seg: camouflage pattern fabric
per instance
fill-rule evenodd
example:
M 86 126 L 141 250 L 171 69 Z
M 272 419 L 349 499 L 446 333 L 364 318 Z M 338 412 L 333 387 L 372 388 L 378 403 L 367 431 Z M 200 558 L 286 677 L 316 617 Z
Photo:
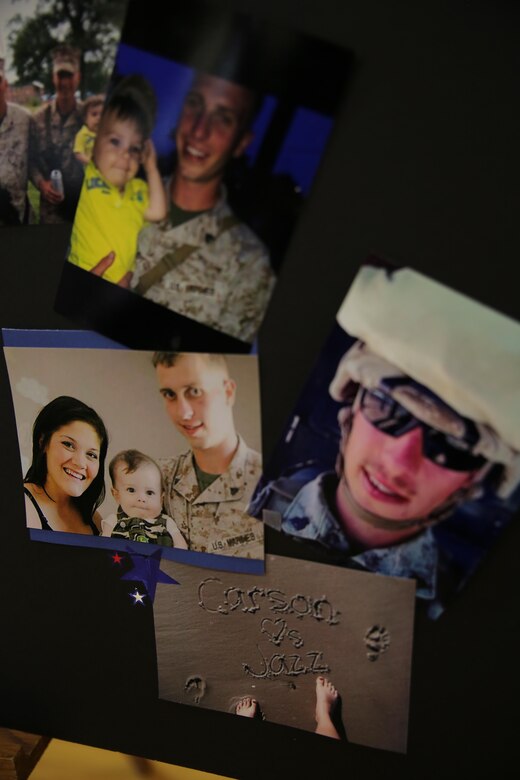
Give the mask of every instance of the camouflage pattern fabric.
M 53 205 L 40 196 L 40 222 L 47 224 L 72 221 L 81 189 L 84 169 L 75 156 L 73 149 L 75 138 L 82 125 L 81 106 L 78 102 L 75 109 L 63 119 L 54 102 L 39 109 L 34 116 L 34 131 L 31 147 L 30 177 L 38 188 L 42 180 L 49 180 L 52 169 L 59 169 L 63 177 L 65 199 L 61 204 Z
M 262 470 L 261 455 L 248 447 L 241 438 L 238 448 L 228 469 L 201 493 L 198 484 L 191 450 L 175 458 L 159 460 L 165 483 L 165 509 L 175 520 L 188 545 L 188 549 L 203 552 L 259 559 L 263 559 L 263 523 L 247 515 L 245 511 Z
M 186 260 L 168 272 L 145 292 L 145 297 L 178 313 L 243 341 L 252 342 L 261 323 L 274 286 L 275 278 L 269 262 L 268 250 L 243 222 L 219 234 L 221 221 L 233 214 L 223 194 L 214 208 L 176 227 L 172 227 L 168 221 L 146 227 L 140 234 L 134 276 L 132 282 L 133 288 L 138 284 L 140 276 L 151 269 L 166 255 L 172 255 L 180 246 L 189 245 L 197 247 Z
M 28 111 L 21 107 L 7 102 L 7 112 L 0 126 L 0 188 L 4 189 L 10 197 L 10 202 L 16 211 L 20 222 L 23 220 L 25 210 L 28 172 L 28 162 L 30 131 L 33 121 Z
M 318 542 L 326 548 L 339 553 L 339 560 L 347 566 L 390 576 L 412 578 L 417 581 L 417 597 L 429 600 L 435 598 L 438 555 L 437 545 L 432 530 L 428 529 L 406 541 L 391 546 L 367 550 L 353 555 L 351 543 L 338 519 L 331 508 L 338 480 L 333 472 L 320 474 L 312 480 L 303 483 L 300 474 L 296 472 L 289 477 L 282 477 L 267 484 L 256 496 L 249 509 L 257 516 L 265 516 L 266 522 L 277 525 L 286 534 Z M 306 475 L 306 468 L 301 471 Z M 275 515 L 279 515 L 277 523 Z
M 119 506 L 116 517 L 117 519 L 111 534 L 111 538 L 118 538 L 170 547 L 174 547 L 172 538 L 166 527 L 166 521 L 169 519 L 167 515 L 162 514 L 158 517 L 152 520 L 147 520 L 136 517 L 129 517 Z

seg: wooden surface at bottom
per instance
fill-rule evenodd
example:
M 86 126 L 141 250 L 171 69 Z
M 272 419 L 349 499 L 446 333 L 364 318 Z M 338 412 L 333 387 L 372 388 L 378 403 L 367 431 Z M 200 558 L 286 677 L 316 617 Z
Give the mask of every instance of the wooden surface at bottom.
M 114 780 L 142 780 L 146 777 L 154 780 L 227 780 L 222 776 L 114 752 L 49 738 L 4 728 L 0 728 L 0 780 L 24 780 L 30 776 L 32 780 Z
M 120 753 L 59 740 L 53 738 L 30 776 L 30 780 L 92 780 L 227 780 L 219 775 L 150 760 L 140 759 Z M 4 780 L 4 776 L 0 772 L 0 780 Z
M 50 738 L 4 728 L 0 728 L 0 780 L 24 780 L 29 776 L 50 742 Z

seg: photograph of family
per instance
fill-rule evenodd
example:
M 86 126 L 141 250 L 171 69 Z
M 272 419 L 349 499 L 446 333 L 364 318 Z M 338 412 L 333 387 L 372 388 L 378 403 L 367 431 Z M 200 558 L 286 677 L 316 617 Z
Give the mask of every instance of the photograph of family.
M 193 564 L 260 572 L 263 568 L 263 523 L 247 515 L 246 508 L 262 470 L 257 358 L 250 356 L 164 352 L 149 353 L 107 349 L 5 347 L 20 446 L 27 525 L 33 539 L 56 543 L 95 546 L 144 552 L 142 543 L 161 547 L 164 555 Z
M 361 267 L 337 315 L 337 322 L 318 360 L 253 497 L 249 512 L 298 542 L 301 556 L 386 575 L 413 578 L 417 583 L 417 597 L 432 619 L 439 616 L 452 596 L 466 582 L 520 505 L 520 377 L 519 372 L 520 324 L 408 268 L 396 269 L 376 260 Z

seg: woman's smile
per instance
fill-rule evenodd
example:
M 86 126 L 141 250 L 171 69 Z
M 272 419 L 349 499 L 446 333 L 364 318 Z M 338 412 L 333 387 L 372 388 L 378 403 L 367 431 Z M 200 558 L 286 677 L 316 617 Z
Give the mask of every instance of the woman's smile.
M 50 498 L 56 501 L 65 496 L 78 497 L 86 490 L 98 473 L 99 469 L 99 463 L 100 441 L 97 433 L 91 425 L 82 421 L 74 421 L 63 426 L 53 433 L 46 448 L 47 470 L 47 478 L 45 484 L 45 489 Z

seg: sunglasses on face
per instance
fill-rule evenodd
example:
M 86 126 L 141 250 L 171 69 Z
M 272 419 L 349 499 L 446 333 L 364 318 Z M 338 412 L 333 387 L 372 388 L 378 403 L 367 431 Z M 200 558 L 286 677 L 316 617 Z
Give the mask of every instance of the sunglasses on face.
M 486 463 L 486 459 L 480 455 L 476 455 L 471 451 L 476 439 L 476 431 L 467 431 L 467 438 L 459 438 L 443 432 L 421 421 L 384 391 L 380 389 L 370 390 L 362 387 L 360 398 L 360 408 L 364 418 L 378 430 L 393 437 L 399 437 L 418 427 L 422 428 L 423 436 L 423 453 L 425 457 L 440 467 L 455 471 L 468 472 L 474 471 L 480 468 Z

